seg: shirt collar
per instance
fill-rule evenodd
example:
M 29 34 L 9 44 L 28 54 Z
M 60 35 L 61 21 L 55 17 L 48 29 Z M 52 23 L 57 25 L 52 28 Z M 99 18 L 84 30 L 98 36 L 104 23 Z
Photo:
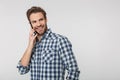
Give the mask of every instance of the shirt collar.
M 43 35 L 40 41 L 46 38 L 48 38 L 49 34 L 52 32 L 50 28 L 48 29 L 47 29 L 45 33 Z

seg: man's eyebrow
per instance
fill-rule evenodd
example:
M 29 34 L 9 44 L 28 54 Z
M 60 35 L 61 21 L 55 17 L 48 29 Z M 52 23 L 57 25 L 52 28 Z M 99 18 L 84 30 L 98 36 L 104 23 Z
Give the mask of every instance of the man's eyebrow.
M 31 22 L 36 22 L 36 20 L 32 20 Z
M 38 20 L 43 20 L 44 18 L 43 17 Z

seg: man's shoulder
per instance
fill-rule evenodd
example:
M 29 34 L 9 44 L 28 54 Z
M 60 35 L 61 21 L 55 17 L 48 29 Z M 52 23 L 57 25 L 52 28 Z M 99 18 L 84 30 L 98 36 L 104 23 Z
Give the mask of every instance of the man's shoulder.
M 69 39 L 65 36 L 60 34 L 54 33 L 52 33 L 51 36 L 53 39 L 60 40 L 62 40 Z

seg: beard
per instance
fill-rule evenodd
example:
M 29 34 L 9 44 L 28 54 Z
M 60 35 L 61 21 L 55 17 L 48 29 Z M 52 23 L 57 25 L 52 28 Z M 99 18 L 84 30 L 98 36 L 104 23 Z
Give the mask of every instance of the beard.
M 43 34 L 47 31 L 48 27 L 47 29 L 47 24 L 45 25 L 38 26 L 39 29 L 41 27 L 43 29 L 39 30 L 40 29 L 36 30 L 39 36 L 45 35 Z

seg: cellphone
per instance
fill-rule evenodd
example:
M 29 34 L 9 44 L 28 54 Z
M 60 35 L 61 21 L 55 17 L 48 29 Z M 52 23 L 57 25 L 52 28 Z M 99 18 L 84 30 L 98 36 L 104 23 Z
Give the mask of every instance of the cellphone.
M 37 33 L 37 31 L 34 31 L 33 35 L 34 37 Z M 33 28 L 31 22 L 30 21 L 30 25 L 33 30 Z
M 33 34 L 34 37 L 37 33 L 36 30 Z

